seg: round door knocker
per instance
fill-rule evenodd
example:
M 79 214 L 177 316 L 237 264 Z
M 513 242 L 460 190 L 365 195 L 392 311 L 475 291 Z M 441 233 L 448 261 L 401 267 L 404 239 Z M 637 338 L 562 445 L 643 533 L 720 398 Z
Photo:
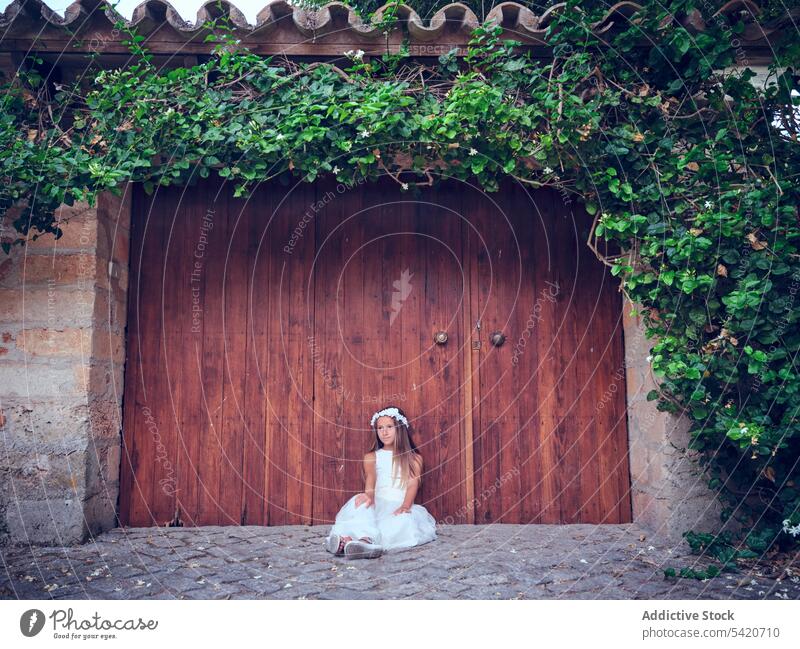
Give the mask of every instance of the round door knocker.
M 505 340 L 505 336 L 500 332 L 493 332 L 490 337 L 491 343 L 496 347 L 501 346 Z
M 448 336 L 445 331 L 438 331 L 434 336 L 434 340 L 436 344 L 440 344 L 441 345 L 447 343 Z

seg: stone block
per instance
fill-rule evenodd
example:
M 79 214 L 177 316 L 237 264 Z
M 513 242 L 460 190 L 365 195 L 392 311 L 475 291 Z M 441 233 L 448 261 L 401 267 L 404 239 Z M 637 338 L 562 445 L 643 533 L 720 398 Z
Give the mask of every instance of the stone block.
M 108 443 L 91 443 L 87 451 L 86 497 L 99 493 L 117 490 L 119 482 L 119 468 L 121 452 L 121 442 L 119 438 Z
M 20 325 L 24 322 L 28 326 L 40 326 L 55 328 L 90 326 L 95 308 L 95 292 L 91 290 L 64 290 L 56 287 L 46 288 L 35 288 L 15 289 L 0 288 L 0 327 L 5 324 L 13 324 Z
M 87 465 L 86 449 L 61 454 L 41 453 L 15 453 L 3 459 L 10 463 L 11 492 L 14 498 L 28 500 L 45 500 L 82 497 L 85 492 Z
M 127 293 L 120 291 L 113 294 L 112 298 L 111 324 L 120 327 L 121 330 L 124 330 L 127 324 Z
M 116 513 L 118 497 L 118 488 L 115 487 L 104 492 L 96 494 L 87 499 L 83 505 L 85 518 L 88 528 L 92 535 L 95 535 L 113 528 L 117 526 L 118 522 Z
M 5 362 L 0 367 L 0 386 L 3 386 L 3 398 L 21 398 L 52 400 L 57 397 L 69 397 L 85 394 L 85 388 L 81 381 L 79 373 L 73 368 L 61 366 L 54 366 L 47 364 L 37 365 L 29 363 L 11 362 Z
M 6 512 L 6 527 L 11 538 L 20 543 L 59 546 L 85 542 L 87 533 L 83 505 L 79 499 L 66 499 L 54 498 L 49 500 L 19 500 L 9 503 Z
M 4 399 L 2 413 L 5 424 L 0 440 L 0 447 L 10 447 L 14 449 L 48 451 L 55 453 L 84 448 L 89 438 L 89 411 L 87 401 L 79 396 L 71 398 L 37 399 Z
M 17 348 L 32 356 L 73 356 L 79 358 L 88 358 L 92 351 L 91 340 L 92 328 L 69 328 L 61 329 L 33 328 L 22 331 L 17 338 Z
M 90 370 L 82 375 L 88 379 L 86 387 L 87 394 L 92 396 L 97 395 L 106 395 L 113 392 L 114 378 L 111 364 L 103 361 L 92 361 L 91 365 L 87 369 Z
M 629 448 L 629 456 L 631 479 L 633 484 L 641 482 L 646 483 L 647 479 L 645 468 L 650 459 L 650 451 L 645 445 L 638 440 L 631 440 Z
M 95 327 L 93 338 L 91 342 L 91 349 L 93 354 L 93 358 L 98 361 L 107 361 L 112 366 L 124 366 L 125 357 L 126 353 L 124 336 L 117 331 L 112 331 Z
M 104 262 L 111 260 L 115 261 L 121 265 L 127 265 L 129 257 L 130 237 L 129 229 L 112 220 L 100 220 L 98 223 L 98 243 L 97 254 L 98 258 Z
M 88 393 L 90 381 L 92 374 L 92 367 L 87 358 L 86 360 L 73 364 L 72 369 L 75 382 L 78 387 L 78 391 L 83 394 Z
M 0 286 L 5 286 L 10 276 L 15 271 L 16 255 L 13 251 L 9 256 L 3 255 L 0 259 Z
M 98 273 L 96 257 L 92 254 L 62 254 L 58 253 L 53 255 L 27 255 L 22 258 L 12 259 L 13 263 L 10 272 L 6 272 L 2 282 L 3 287 L 17 287 L 22 290 L 26 290 L 31 287 L 68 285 L 78 288 L 85 288 L 92 285 L 97 277 L 98 281 L 104 281 L 102 274 Z
M 80 202 L 71 206 L 61 205 L 55 214 L 57 223 L 62 230 L 62 236 L 57 240 L 53 234 L 39 234 L 36 240 L 30 236 L 24 249 L 37 253 L 44 253 L 63 250 L 70 251 L 82 250 L 88 252 L 94 249 L 96 245 L 96 211 L 85 202 Z
M 127 302 L 127 291 L 129 283 L 129 275 L 128 262 L 112 261 L 113 267 L 110 272 L 109 279 L 110 290 L 116 299 L 121 299 Z
M 120 229 L 130 230 L 131 206 L 132 202 L 133 186 L 131 183 L 125 183 L 118 186 L 120 194 L 116 195 L 111 192 L 105 192 L 98 196 L 97 207 L 99 220 L 111 223 Z
M 115 325 L 120 327 L 120 329 L 124 329 L 126 322 L 126 300 L 122 299 L 116 294 L 99 288 L 96 293 L 95 310 L 94 308 L 93 319 L 94 327 L 101 331 L 106 330 Z
M 634 366 L 628 366 L 626 369 L 626 387 L 628 402 L 631 402 L 642 397 L 642 395 L 646 395 L 648 390 L 645 390 L 645 376 L 644 372 L 641 368 Z
M 122 429 L 122 410 L 118 398 L 114 397 L 113 392 L 106 395 L 93 398 L 89 407 L 89 428 L 92 440 L 109 439 L 117 439 Z
M 127 268 L 129 260 L 130 240 L 130 235 L 128 230 L 119 228 L 114 233 L 114 244 L 112 256 L 112 260 L 116 262 L 122 267 Z

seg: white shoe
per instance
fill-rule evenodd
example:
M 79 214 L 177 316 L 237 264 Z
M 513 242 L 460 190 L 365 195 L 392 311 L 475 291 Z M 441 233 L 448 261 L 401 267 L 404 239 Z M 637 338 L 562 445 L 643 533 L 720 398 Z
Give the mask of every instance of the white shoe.
M 341 540 L 341 536 L 337 534 L 330 534 L 327 538 L 325 542 L 325 549 L 329 552 L 335 555 L 342 555 L 338 551 Z
M 383 552 L 383 547 L 379 545 L 365 542 L 361 540 L 351 540 L 344 545 L 344 556 L 351 559 L 368 558 L 378 558 Z

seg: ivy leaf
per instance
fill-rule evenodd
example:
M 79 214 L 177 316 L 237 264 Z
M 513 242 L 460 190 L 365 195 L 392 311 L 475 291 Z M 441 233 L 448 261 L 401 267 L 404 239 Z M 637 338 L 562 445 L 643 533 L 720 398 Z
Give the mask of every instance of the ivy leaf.
M 507 61 L 503 66 L 503 70 L 507 72 L 513 72 L 518 71 L 526 67 L 527 63 L 524 58 L 517 58 Z

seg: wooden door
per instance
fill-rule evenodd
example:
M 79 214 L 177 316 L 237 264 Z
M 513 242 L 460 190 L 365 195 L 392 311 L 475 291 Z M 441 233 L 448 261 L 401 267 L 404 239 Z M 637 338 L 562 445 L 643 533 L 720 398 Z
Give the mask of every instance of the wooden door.
M 312 454 L 312 378 L 304 328 L 306 308 L 314 303 L 306 281 L 313 254 L 314 236 L 295 237 L 296 228 L 314 191 L 290 194 L 278 185 L 260 188 L 247 199 L 233 199 L 231 185 L 212 177 L 193 186 L 160 188 L 150 197 L 137 187 L 133 202 L 131 260 L 120 518 L 124 525 L 162 525 L 178 516 L 184 525 L 271 524 L 311 523 L 312 484 L 308 478 Z M 291 243 L 291 255 L 283 251 Z
M 473 292 L 472 320 L 477 325 L 473 332 L 477 372 L 474 399 L 478 420 L 474 442 L 476 523 L 622 523 L 631 521 L 622 334 L 622 304 L 616 281 L 585 245 L 592 218 L 575 205 L 568 207 L 552 189 L 531 194 L 508 182 L 492 196 L 474 195 L 471 216 L 475 225 L 469 239 Z M 499 346 L 491 341 L 496 333 L 506 338 Z
M 555 193 L 528 194 L 510 183 L 491 195 L 452 180 L 427 189 L 416 199 L 390 179 L 348 187 L 332 182 L 262 185 L 247 198 L 233 199 L 231 185 L 212 177 L 188 188 L 160 188 L 153 197 L 136 188 L 133 207 L 120 518 L 124 525 L 162 525 L 177 518 L 184 524 L 328 524 L 346 498 L 363 488 L 362 459 L 372 440 L 368 422 L 374 411 L 390 403 L 407 411 L 427 467 L 418 501 L 442 522 L 625 522 L 631 519 L 628 488 L 620 297 L 606 270 L 585 248 L 586 214 L 564 212 Z M 489 339 L 496 330 L 507 338 L 498 348 Z M 445 345 L 433 341 L 439 331 L 447 333 Z

